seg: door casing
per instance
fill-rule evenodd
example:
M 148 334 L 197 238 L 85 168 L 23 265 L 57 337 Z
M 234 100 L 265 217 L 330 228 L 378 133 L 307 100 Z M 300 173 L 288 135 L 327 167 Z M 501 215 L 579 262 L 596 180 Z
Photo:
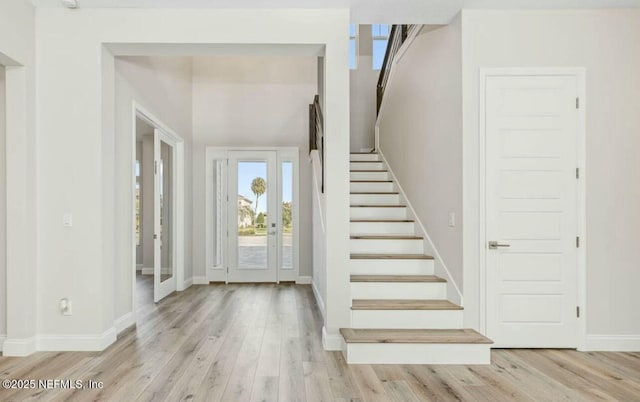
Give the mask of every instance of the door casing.
M 586 318 L 588 312 L 586 302 L 586 252 L 587 246 L 586 219 L 586 179 L 587 175 L 586 162 L 586 68 L 560 67 L 558 68 L 480 68 L 479 91 L 479 125 L 478 129 L 479 137 L 478 157 L 479 163 L 479 220 L 479 304 L 479 329 L 481 333 L 486 334 L 487 324 L 487 270 L 486 263 L 487 243 L 488 239 L 486 235 L 486 175 L 486 82 L 488 77 L 531 76 L 574 76 L 577 82 L 579 102 L 576 152 L 577 150 L 577 163 L 580 174 L 577 180 L 577 230 L 580 241 L 580 246 L 577 251 L 577 302 L 580 309 L 580 315 L 578 319 L 578 338 L 576 342 L 578 350 L 586 349 Z

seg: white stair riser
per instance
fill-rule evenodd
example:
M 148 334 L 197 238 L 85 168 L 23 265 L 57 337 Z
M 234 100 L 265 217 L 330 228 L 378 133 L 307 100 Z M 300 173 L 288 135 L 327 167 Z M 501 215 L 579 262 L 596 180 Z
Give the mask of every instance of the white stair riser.
M 350 222 L 350 234 L 355 235 L 361 234 L 364 235 L 414 235 L 415 231 L 415 227 L 413 222 Z
M 350 239 L 350 247 L 351 253 L 360 254 L 424 254 L 423 240 L 419 239 Z
M 351 172 L 350 174 L 351 180 L 378 180 L 382 181 L 385 180 L 389 180 L 389 173 L 384 171 L 374 172 L 366 172 Z
M 386 167 L 384 163 L 380 162 L 351 162 L 350 165 L 350 170 L 386 170 L 385 167 Z
M 379 161 L 379 155 L 377 154 L 351 154 L 350 156 L 350 160 L 353 161 Z
M 406 282 L 351 282 L 351 299 L 446 299 L 446 282 Z
M 392 220 L 394 219 L 399 220 L 403 220 L 407 218 L 407 209 L 404 207 L 350 207 L 350 215 L 351 219 L 369 219 Z
M 416 344 L 384 343 L 347 343 L 343 341 L 343 354 L 348 364 L 446 364 L 483 365 L 491 363 L 491 350 L 489 344 L 430 344 L 426 343 Z
M 421 329 L 427 328 L 432 329 L 461 329 L 463 325 L 463 310 L 352 310 L 352 328 L 358 328 Z
M 350 192 L 393 192 L 395 189 L 393 182 L 350 182 Z
M 370 204 L 379 205 L 397 205 L 401 204 L 401 198 L 399 194 L 350 194 L 350 201 L 352 205 L 372 205 Z
M 418 259 L 352 259 L 350 262 L 350 273 L 354 275 L 433 275 L 435 271 L 434 260 Z

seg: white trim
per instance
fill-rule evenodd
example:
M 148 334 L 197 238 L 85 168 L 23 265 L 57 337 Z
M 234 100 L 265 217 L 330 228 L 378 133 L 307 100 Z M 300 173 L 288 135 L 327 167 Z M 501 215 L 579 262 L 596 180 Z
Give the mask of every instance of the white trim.
M 311 276 L 298 276 L 295 282 L 299 285 L 309 285 L 312 283 L 312 279 Z
M 434 267 L 436 275 L 443 277 L 447 280 L 447 298 L 451 301 L 459 305 L 463 306 L 463 294 L 453 278 L 443 259 L 439 253 L 412 205 L 391 167 L 384 156 L 381 149 L 377 150 L 388 171 L 407 207 L 411 216 L 415 220 L 416 226 L 421 235 L 424 239 L 425 253 L 434 255 Z
M 187 279 L 183 282 L 182 289 L 182 290 L 186 290 L 187 289 L 193 285 L 193 277 Z
M 323 322 L 326 321 L 325 314 L 326 314 L 326 310 L 324 302 L 316 285 L 316 281 L 312 279 L 311 281 L 311 285 L 313 292 L 315 298 L 319 309 L 323 318 Z
M 154 275 L 154 268 L 144 267 L 141 270 L 141 274 L 144 275 Z
M 209 283 L 209 281 L 206 276 L 194 276 L 192 280 L 193 285 L 208 285 Z
M 342 336 L 338 333 L 339 334 L 329 334 L 327 331 L 325 326 L 322 327 L 322 344 L 325 351 L 343 351 L 343 340 Z
M 36 337 L 34 336 L 29 338 L 13 339 L 9 338 L 4 340 L 2 353 L 4 357 L 19 357 L 28 356 L 36 352 Z
M 3 349 L 3 345 L 6 339 L 6 334 L 2 334 L 1 336 L 0 334 L 0 351 L 1 353 Z
M 626 352 L 640 352 L 640 335 L 586 335 L 585 340 L 581 347 L 577 350 L 584 351 L 603 351 Z
M 38 351 L 102 351 L 116 341 L 117 335 L 116 327 L 112 327 L 101 334 L 95 335 L 38 335 L 36 344 Z
M 129 312 L 114 321 L 114 327 L 115 329 L 117 334 L 119 334 L 126 329 L 136 324 L 136 318 L 134 312 Z
M 478 218 L 479 228 L 479 281 L 478 285 L 479 293 L 479 332 L 486 334 L 486 240 L 486 181 L 485 122 L 486 104 L 485 100 L 486 86 L 486 78 L 493 76 L 575 76 L 578 86 L 577 95 L 580 99 L 580 108 L 578 109 L 577 148 L 577 163 L 580 170 L 580 175 L 577 185 L 578 198 L 577 213 L 578 235 L 581 240 L 581 244 L 577 251 L 577 298 L 576 303 L 580 308 L 580 316 L 578 320 L 579 331 L 576 346 L 581 350 L 587 347 L 586 323 L 587 319 L 586 286 L 586 253 L 587 249 L 586 218 L 586 106 L 586 69 L 582 67 L 560 67 L 556 68 L 479 68 L 479 119 L 478 134 L 479 144 L 478 148 L 479 174 L 479 214 Z

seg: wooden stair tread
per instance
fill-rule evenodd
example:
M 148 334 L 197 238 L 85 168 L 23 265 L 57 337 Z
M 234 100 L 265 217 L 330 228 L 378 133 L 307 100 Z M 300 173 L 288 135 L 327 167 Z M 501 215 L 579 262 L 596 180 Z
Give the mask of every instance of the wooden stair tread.
M 488 338 L 472 329 L 363 329 L 341 328 L 340 331 L 346 343 L 417 343 L 440 344 L 492 344 L 493 342 Z
M 419 283 L 446 282 L 446 280 L 434 275 L 351 275 L 351 282 L 370 282 L 377 283 L 381 282 L 386 283 Z
M 394 181 L 390 180 L 352 180 L 349 182 L 354 183 L 391 183 Z
M 368 240 L 422 240 L 423 237 L 411 235 L 352 235 L 349 239 Z
M 349 222 L 356 223 L 411 223 L 416 222 L 413 220 L 386 220 L 366 219 L 353 219 Z
M 382 161 L 350 161 L 350 163 L 382 163 Z
M 397 259 L 401 260 L 410 259 L 418 259 L 431 260 L 435 259 L 432 256 L 420 254 L 351 254 L 350 258 L 353 259 Z
M 350 207 L 361 208 L 406 208 L 406 205 L 402 205 L 384 204 L 353 204 L 355 205 L 350 205 Z
M 377 155 L 377 152 L 350 152 L 351 155 L 364 155 L 362 154 L 371 155 Z
M 379 172 L 384 173 L 388 173 L 388 170 L 350 170 L 350 173 L 357 172 L 363 172 L 370 173 L 374 172 L 378 173 Z
M 351 310 L 462 310 L 462 307 L 447 300 L 407 299 L 353 299 Z

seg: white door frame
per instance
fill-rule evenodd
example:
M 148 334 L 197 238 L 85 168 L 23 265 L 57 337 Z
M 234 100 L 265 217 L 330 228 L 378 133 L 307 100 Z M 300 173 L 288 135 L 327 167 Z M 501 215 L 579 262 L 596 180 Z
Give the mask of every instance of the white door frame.
M 559 68 L 481 68 L 479 83 L 479 145 L 478 150 L 480 183 L 478 188 L 479 194 L 479 276 L 479 318 L 480 332 L 486 335 L 487 321 L 487 287 L 486 254 L 487 250 L 486 223 L 486 84 L 488 77 L 529 76 L 572 76 L 577 78 L 579 100 L 577 136 L 577 162 L 580 174 L 577 185 L 577 228 L 580 239 L 580 246 L 577 251 L 577 304 L 581 310 L 578 319 L 579 332 L 577 341 L 578 351 L 586 348 L 586 318 L 587 314 L 586 295 L 586 247 L 587 243 L 586 230 L 586 110 L 586 68 L 561 67 Z
M 299 190 L 299 147 L 206 147 L 205 174 L 206 181 L 205 204 L 205 218 L 206 222 L 205 241 L 206 262 L 205 271 L 205 283 L 212 282 L 223 282 L 228 283 L 228 259 L 226 255 L 228 251 L 228 240 L 226 235 L 228 228 L 227 219 L 221 219 L 221 226 L 217 232 L 222 235 L 220 245 L 223 254 L 219 264 L 214 263 L 214 253 L 212 247 L 214 236 L 214 221 L 215 217 L 210 207 L 216 198 L 214 186 L 214 165 L 219 161 L 226 161 L 218 166 L 222 169 L 217 179 L 222 181 L 221 186 L 222 195 L 219 207 L 226 214 L 228 210 L 228 185 L 227 181 L 228 173 L 228 167 L 226 162 L 230 151 L 277 151 L 277 177 L 281 177 L 281 163 L 289 161 L 293 163 L 293 194 L 294 203 L 292 213 L 294 223 L 293 230 L 295 234 L 293 238 L 293 269 L 282 269 L 279 265 L 281 258 L 281 235 L 280 224 L 282 220 L 279 207 L 277 216 L 278 228 L 277 251 L 278 259 L 277 274 L 277 284 L 281 281 L 299 281 L 299 245 L 300 241 L 299 218 L 300 197 Z M 280 180 L 278 180 L 277 195 L 279 202 L 282 192 Z
M 136 184 L 135 169 L 137 156 L 136 155 L 136 119 L 140 118 L 153 127 L 161 131 L 166 138 L 170 138 L 175 144 L 175 157 L 174 200 L 175 204 L 174 227 L 174 258 L 176 278 L 176 290 L 181 291 L 185 290 L 184 271 L 184 173 L 184 139 L 138 102 L 134 100 L 132 104 L 132 125 L 131 184 L 132 194 L 131 205 L 135 206 L 135 188 Z M 136 287 L 136 259 L 135 224 L 136 212 L 133 206 L 131 217 L 132 240 L 131 244 L 132 272 L 132 286 L 131 297 L 132 309 L 134 317 L 136 313 L 135 291 Z

